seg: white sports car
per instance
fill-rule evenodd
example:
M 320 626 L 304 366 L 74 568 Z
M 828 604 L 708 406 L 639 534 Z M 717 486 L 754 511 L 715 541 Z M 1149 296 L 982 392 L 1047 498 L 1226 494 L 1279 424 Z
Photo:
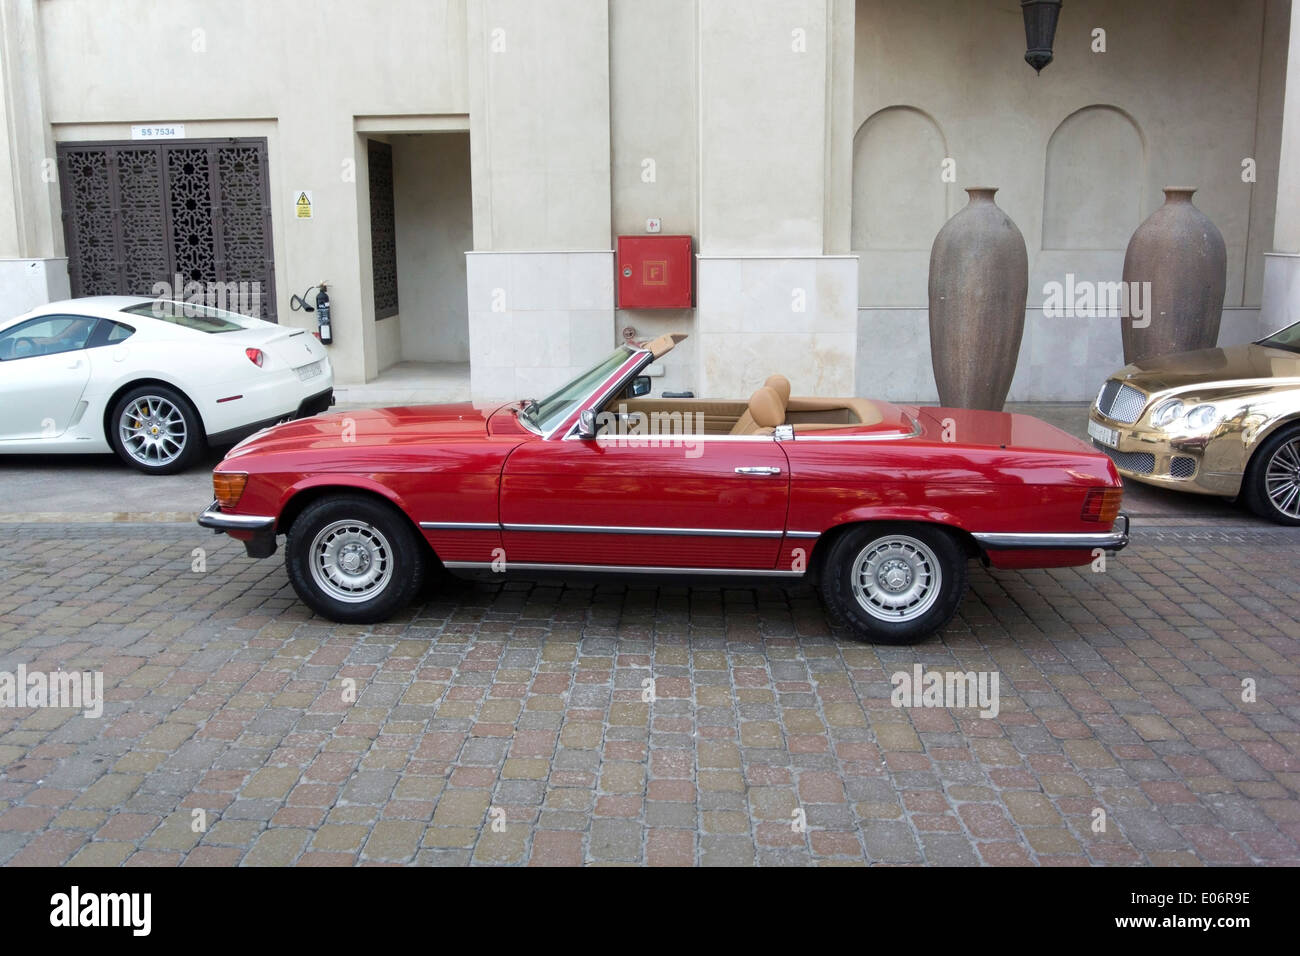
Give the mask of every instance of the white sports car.
M 53 302 L 0 324 L 0 453 L 89 453 L 114 451 L 127 463 L 151 475 L 182 471 L 201 453 L 204 445 L 230 444 L 269 424 L 323 412 L 333 403 L 333 372 L 324 346 L 306 330 L 284 326 L 203 305 L 127 296 L 104 296 Z

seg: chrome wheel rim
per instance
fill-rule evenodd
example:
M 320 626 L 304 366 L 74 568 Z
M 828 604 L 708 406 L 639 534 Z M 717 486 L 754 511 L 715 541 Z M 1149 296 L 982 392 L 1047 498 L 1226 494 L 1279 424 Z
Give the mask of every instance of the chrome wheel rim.
M 333 599 L 346 603 L 360 603 L 373 599 L 387 587 L 393 576 L 393 553 L 387 538 L 374 526 L 362 521 L 345 520 L 332 522 L 319 531 L 312 542 L 309 560 L 312 579 L 319 589 Z
M 914 620 L 927 612 L 937 600 L 942 582 L 942 574 L 938 558 L 932 549 L 920 540 L 906 535 L 891 535 L 873 541 L 859 553 L 852 566 L 851 579 L 853 593 L 860 606 L 870 615 L 882 621 L 903 622 Z
M 1293 519 L 1300 519 L 1300 437 L 1283 444 L 1275 451 L 1268 464 L 1265 474 L 1265 491 L 1274 508 L 1282 514 Z
M 175 461 L 183 453 L 188 436 L 184 415 L 176 404 L 159 396 L 148 395 L 135 398 L 123 412 L 119 420 L 119 436 L 126 451 L 135 461 L 151 466 L 165 465 Z

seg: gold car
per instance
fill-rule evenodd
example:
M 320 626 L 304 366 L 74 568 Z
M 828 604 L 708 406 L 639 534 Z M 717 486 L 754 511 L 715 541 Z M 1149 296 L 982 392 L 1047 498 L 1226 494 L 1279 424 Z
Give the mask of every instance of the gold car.
M 1300 322 L 1255 343 L 1187 352 L 1141 360 L 1118 371 L 1104 383 L 1090 412 L 1088 430 L 1095 445 L 1112 457 L 1122 476 L 1159 487 L 1238 498 L 1258 514 L 1284 524 L 1300 525 L 1300 326 Z

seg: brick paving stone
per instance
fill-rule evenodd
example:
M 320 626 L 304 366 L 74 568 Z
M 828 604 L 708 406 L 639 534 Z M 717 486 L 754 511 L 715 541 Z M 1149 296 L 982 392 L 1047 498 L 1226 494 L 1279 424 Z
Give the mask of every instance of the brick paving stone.
M 1300 615 L 1299 531 L 1248 526 L 1224 529 L 1134 528 L 1134 544 L 1099 575 L 1086 568 L 1017 573 L 970 568 L 971 590 L 946 634 L 911 648 L 869 647 L 829 628 L 811 589 L 464 584 L 375 627 L 344 627 L 313 617 L 290 593 L 280 562 L 249 562 L 237 543 L 173 525 L 13 525 L 0 575 L 0 670 L 70 662 L 105 673 L 105 715 L 98 720 L 50 709 L 0 716 L 0 863 L 100 865 L 718 865 L 897 864 L 974 865 L 1297 865 L 1300 857 L 1300 725 L 1294 718 Z M 1000 715 L 982 720 L 973 710 L 891 706 L 889 675 L 921 662 L 929 670 L 999 671 Z M 200 578 L 188 570 L 195 539 L 209 549 L 209 571 Z M 1257 679 L 1257 701 L 1240 701 L 1241 676 Z M 194 808 L 207 811 L 206 832 L 190 827 Z M 1107 812 L 1106 832 L 1090 830 L 1096 808 Z M 341 694 L 344 678 L 357 681 L 356 701 Z M 641 699 L 645 679 L 654 679 L 654 701 Z

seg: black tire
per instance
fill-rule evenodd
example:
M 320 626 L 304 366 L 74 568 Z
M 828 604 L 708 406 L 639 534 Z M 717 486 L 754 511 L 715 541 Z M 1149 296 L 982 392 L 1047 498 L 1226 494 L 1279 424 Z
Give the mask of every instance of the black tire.
M 167 386 L 150 384 L 131 388 L 120 396 L 111 409 L 106 429 L 108 440 L 122 462 L 147 474 L 162 475 L 183 471 L 192 465 L 203 452 L 206 443 L 201 419 L 191 403 L 181 392 Z
M 952 535 L 943 529 L 922 524 L 862 524 L 840 535 L 830 548 L 819 586 L 831 621 L 847 626 L 863 641 L 894 645 L 915 644 L 941 629 L 954 615 L 965 590 L 967 556 Z M 874 575 L 866 575 L 860 580 L 873 583 L 859 589 L 863 596 L 860 600 L 854 588 L 855 569 L 861 559 L 876 570 Z M 892 573 L 898 583 L 896 594 L 882 576 Z M 897 619 L 893 618 L 892 601 L 898 605 Z M 933 584 L 927 589 L 923 583 L 927 576 Z M 872 556 L 873 549 L 884 549 Z
M 1244 476 L 1240 497 L 1251 511 L 1260 516 L 1284 525 L 1300 525 L 1300 471 L 1295 470 L 1300 468 L 1300 425 L 1280 429 L 1266 440 L 1253 454 Z M 1297 492 L 1295 498 L 1289 501 L 1284 497 L 1280 503 L 1270 495 L 1270 486 L 1277 495 L 1291 495 L 1290 485 L 1285 483 L 1287 475 L 1281 472 L 1288 472 Z
M 338 623 L 372 623 L 384 621 L 411 602 L 424 583 L 427 561 L 424 547 L 407 518 L 393 506 L 360 494 L 337 494 L 314 501 L 299 514 L 288 531 L 284 560 L 289 580 L 302 601 L 320 615 Z

